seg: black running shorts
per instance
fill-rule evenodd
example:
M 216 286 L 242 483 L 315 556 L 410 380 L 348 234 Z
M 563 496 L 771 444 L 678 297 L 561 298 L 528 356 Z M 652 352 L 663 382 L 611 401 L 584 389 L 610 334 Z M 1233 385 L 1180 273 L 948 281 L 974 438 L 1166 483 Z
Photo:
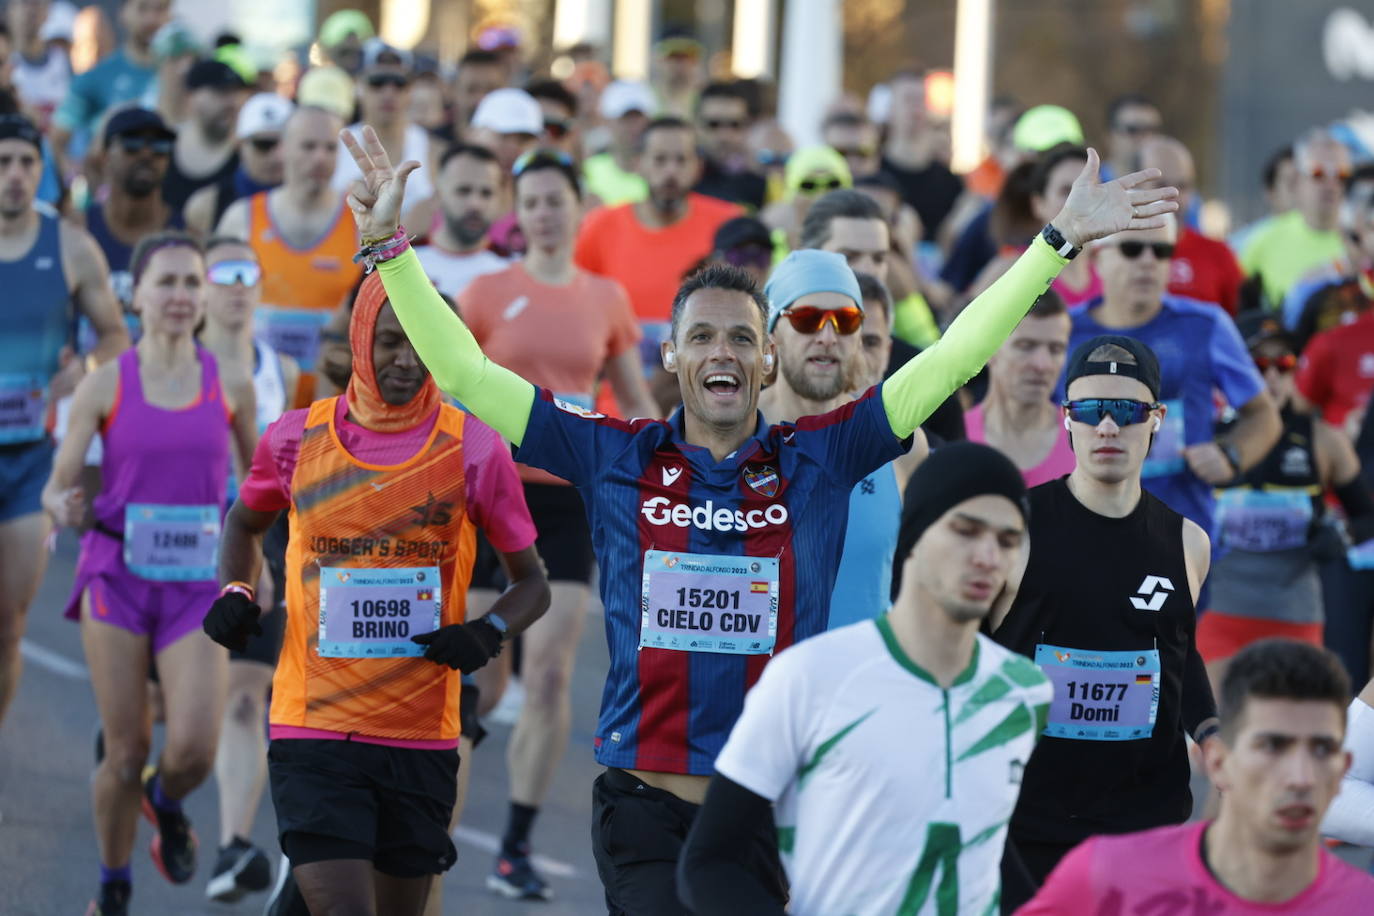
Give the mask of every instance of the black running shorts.
M 293 867 L 336 859 L 371 860 L 378 871 L 403 879 L 442 873 L 454 864 L 457 855 L 447 829 L 456 800 L 459 759 L 457 749 L 433 750 L 392 747 L 345 740 L 284 738 L 271 740 L 268 755 L 270 782 L 281 846 Z
M 576 488 L 566 485 L 526 483 L 524 487 L 526 502 L 537 532 L 536 548 L 545 565 L 549 582 L 566 581 L 590 584 L 595 561 L 589 528 L 582 499 Z M 481 537 L 473 570 L 472 587 L 502 590 L 506 584 L 498 553 Z

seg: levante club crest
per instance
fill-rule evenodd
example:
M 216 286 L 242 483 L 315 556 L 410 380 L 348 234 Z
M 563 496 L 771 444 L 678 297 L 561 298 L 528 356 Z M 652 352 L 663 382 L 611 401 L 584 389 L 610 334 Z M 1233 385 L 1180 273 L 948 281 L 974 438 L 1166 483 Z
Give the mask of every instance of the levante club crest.
M 744 473 L 745 481 L 751 489 L 765 497 L 770 498 L 776 496 L 780 485 L 780 478 L 777 471 L 768 465 L 756 468 L 745 468 Z

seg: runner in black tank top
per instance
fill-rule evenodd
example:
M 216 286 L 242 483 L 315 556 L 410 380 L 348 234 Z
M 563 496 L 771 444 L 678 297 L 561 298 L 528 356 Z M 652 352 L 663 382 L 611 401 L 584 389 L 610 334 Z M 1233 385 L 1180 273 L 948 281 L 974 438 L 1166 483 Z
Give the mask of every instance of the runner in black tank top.
M 1159 370 L 1153 353 L 1138 341 L 1110 335 L 1085 342 L 1069 361 L 1067 422 L 1078 463 L 1071 475 L 1030 490 L 1030 550 L 1022 584 L 1007 614 L 995 623 L 994 640 L 1035 660 L 1053 681 L 1055 694 L 1041 739 L 1023 773 L 1019 802 L 1012 818 L 1004 867 L 1003 912 L 1023 903 L 1031 887 L 1012 862 L 1019 859 L 1034 886 L 1040 884 L 1067 851 L 1092 834 L 1126 832 L 1185 821 L 1193 807 L 1185 732 L 1205 735 L 1215 722 L 1215 705 L 1194 643 L 1196 594 L 1207 571 L 1209 547 L 1204 532 L 1140 487 L 1140 470 L 1164 408 L 1157 403 Z

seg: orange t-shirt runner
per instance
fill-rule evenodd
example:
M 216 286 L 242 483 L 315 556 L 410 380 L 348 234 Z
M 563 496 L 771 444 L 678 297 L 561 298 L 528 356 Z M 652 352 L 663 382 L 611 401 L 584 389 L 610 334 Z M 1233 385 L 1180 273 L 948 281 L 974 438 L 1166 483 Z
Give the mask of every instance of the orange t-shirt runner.
M 598 403 L 597 388 L 604 364 L 638 344 L 641 334 L 625 290 L 614 280 L 578 270 L 571 284 L 555 287 L 534 279 L 520 262 L 502 271 L 475 278 L 459 296 L 459 312 L 487 357 L 538 386 L 550 389 L 560 399 L 590 410 Z M 561 479 L 539 469 L 518 465 L 521 478 L 528 483 L 567 484 Z
M 274 678 L 270 718 L 272 737 L 340 737 L 404 747 L 447 748 L 456 746 L 459 731 L 460 672 L 416 656 L 394 657 L 380 636 L 400 646 L 418 633 L 465 621 L 465 600 L 475 553 L 475 527 L 480 526 L 496 549 L 508 553 L 529 547 L 536 538 L 508 450 L 494 430 L 445 404 L 430 423 L 402 433 L 380 434 L 349 423 L 344 398 L 329 398 L 284 415 L 263 435 L 239 498 L 255 511 L 274 512 L 289 506 L 285 635 Z M 408 576 L 404 586 L 368 584 Z M 437 599 L 438 620 L 429 616 Z
M 679 222 L 660 230 L 645 227 L 635 215 L 634 204 L 597 208 L 586 217 L 579 233 L 574 257 L 579 267 L 618 281 L 624 288 L 644 332 L 642 351 L 646 366 L 658 365 L 658 345 L 666 336 L 673 299 L 688 270 L 712 251 L 715 232 L 723 222 L 745 213 L 739 206 L 693 192 L 687 196 L 687 213 Z
M 262 272 L 262 303 L 255 313 L 255 334 L 279 352 L 295 358 L 301 367 L 302 389 L 307 392 L 306 403 L 313 398 L 313 380 L 322 329 L 362 275 L 362 267 L 351 260 L 360 247 L 353 217 L 341 197 L 338 213 L 329 230 L 310 247 L 296 248 L 283 239 L 272 217 L 268 203 L 270 191 L 255 194 L 249 200 L 249 243 L 260 261 Z

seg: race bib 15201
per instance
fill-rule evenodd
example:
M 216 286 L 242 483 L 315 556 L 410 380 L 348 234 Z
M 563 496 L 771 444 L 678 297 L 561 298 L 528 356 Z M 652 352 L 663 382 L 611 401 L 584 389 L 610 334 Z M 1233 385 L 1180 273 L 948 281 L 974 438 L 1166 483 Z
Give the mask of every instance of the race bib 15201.
M 778 562 L 776 558 L 696 554 L 670 551 L 650 550 L 645 552 L 641 599 L 641 648 L 658 648 L 684 651 L 732 654 L 771 654 L 776 641 L 778 610 Z

